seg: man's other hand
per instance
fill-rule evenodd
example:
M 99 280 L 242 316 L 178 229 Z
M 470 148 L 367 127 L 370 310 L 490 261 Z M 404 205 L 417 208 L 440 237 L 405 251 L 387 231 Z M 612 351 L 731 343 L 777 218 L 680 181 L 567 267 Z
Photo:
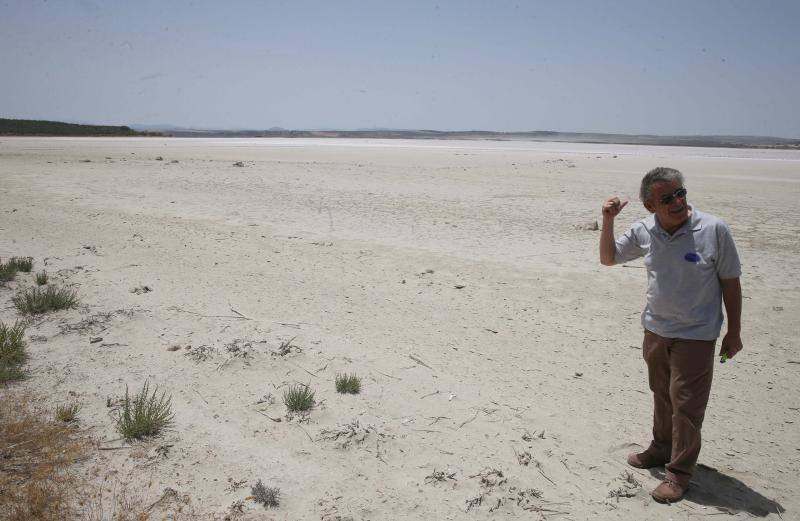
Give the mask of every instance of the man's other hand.
M 612 219 L 616 217 L 628 203 L 628 201 L 621 202 L 618 197 L 612 197 L 603 202 L 602 209 L 603 217 Z
M 737 353 L 743 349 L 743 345 L 739 334 L 728 332 L 723 338 L 720 350 L 720 356 L 726 354 L 729 359 L 734 357 Z

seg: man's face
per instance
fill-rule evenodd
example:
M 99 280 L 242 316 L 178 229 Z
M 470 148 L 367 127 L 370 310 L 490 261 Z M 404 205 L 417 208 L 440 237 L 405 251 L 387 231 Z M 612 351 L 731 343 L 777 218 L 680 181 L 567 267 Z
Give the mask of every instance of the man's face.
M 689 217 L 689 208 L 687 202 L 686 195 L 671 197 L 678 190 L 682 188 L 681 183 L 677 180 L 669 182 L 662 182 L 653 184 L 651 188 L 653 196 L 649 201 L 645 203 L 645 207 L 651 212 L 655 214 L 661 227 L 671 233 L 677 230 L 680 226 L 684 224 Z M 667 203 L 663 202 L 666 199 L 673 199 Z

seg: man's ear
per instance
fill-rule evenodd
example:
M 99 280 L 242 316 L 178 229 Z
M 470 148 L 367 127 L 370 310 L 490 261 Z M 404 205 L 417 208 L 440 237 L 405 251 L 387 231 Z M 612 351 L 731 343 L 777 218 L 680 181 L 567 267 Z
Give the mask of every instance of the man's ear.
M 651 213 L 655 213 L 655 207 L 652 202 L 653 201 L 647 201 L 643 202 L 644 207 Z

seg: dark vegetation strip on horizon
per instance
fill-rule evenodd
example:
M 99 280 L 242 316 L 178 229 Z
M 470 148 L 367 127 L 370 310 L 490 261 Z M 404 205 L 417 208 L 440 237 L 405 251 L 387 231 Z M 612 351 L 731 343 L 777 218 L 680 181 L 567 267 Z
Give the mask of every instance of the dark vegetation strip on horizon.
M 21 136 L 136 136 L 161 135 L 153 132 L 138 132 L 127 126 L 109 126 L 74 124 L 54 121 L 34 120 L 24 120 L 0 118 L 0 135 Z

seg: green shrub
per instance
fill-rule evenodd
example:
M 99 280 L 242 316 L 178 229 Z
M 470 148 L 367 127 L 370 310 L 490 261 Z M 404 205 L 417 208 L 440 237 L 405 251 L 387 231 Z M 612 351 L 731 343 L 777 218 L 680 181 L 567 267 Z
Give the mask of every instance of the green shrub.
M 33 257 L 12 257 L 7 263 L 16 267 L 17 271 L 24 272 L 31 272 L 33 264 Z
M 289 389 L 283 392 L 283 401 L 286 406 L 288 411 L 293 412 L 302 412 L 307 411 L 313 408 L 315 404 L 315 392 L 310 389 L 309 385 L 303 384 L 297 384 L 289 387 Z
M 280 489 L 276 487 L 265 486 L 259 479 L 253 487 L 251 487 L 251 495 L 254 501 L 261 504 L 266 508 L 275 507 L 279 506 L 280 496 Z
M 35 280 L 37 285 L 42 286 L 47 284 L 49 278 L 47 273 L 43 270 L 35 275 Z
M 125 439 L 139 439 L 150 436 L 155 436 L 172 425 L 174 417 L 171 408 L 171 395 L 167 398 L 164 391 L 159 398 L 157 386 L 150 394 L 149 384 L 146 380 L 141 391 L 130 399 L 127 387 L 123 404 L 117 418 L 117 429 Z
M 0 263 L 0 284 L 10 281 L 14 279 L 18 270 L 17 269 L 16 265 L 9 262 L 7 263 Z
M 30 288 L 12 298 L 12 301 L 21 314 L 39 314 L 57 310 L 72 308 L 77 304 L 79 300 L 75 291 L 65 287 L 57 288 L 51 286 L 44 288 Z
M 77 402 L 71 402 L 71 403 L 56 405 L 55 416 L 55 420 L 67 423 L 75 421 L 79 412 L 82 408 L 81 404 Z
M 25 323 L 20 321 L 16 321 L 13 326 L 8 326 L 0 321 L 0 384 L 9 381 L 23 379 L 24 373 L 21 369 L 26 359 L 24 335 L 25 329 Z
M 361 378 L 354 374 L 349 375 L 345 373 L 346 374 L 337 374 L 335 378 L 335 384 L 337 392 L 344 394 L 359 394 L 361 389 Z
M 0 384 L 12 381 L 21 380 L 25 377 L 25 373 L 22 369 L 21 365 L 15 365 L 11 364 L 7 365 L 4 361 L 0 360 Z

